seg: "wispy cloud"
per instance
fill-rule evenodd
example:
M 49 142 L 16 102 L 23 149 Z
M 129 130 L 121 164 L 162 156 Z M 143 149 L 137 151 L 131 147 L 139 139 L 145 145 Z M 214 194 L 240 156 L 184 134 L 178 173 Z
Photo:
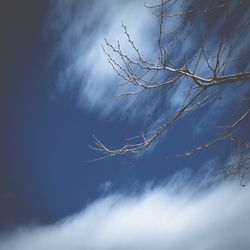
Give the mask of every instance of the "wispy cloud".
M 157 250 L 163 249 L 190 250 L 208 249 L 229 250 L 244 250 L 250 247 L 249 231 L 250 219 L 249 211 L 250 207 L 249 197 L 250 193 L 250 185 L 243 188 L 238 183 L 230 182 L 215 185 L 209 188 L 204 188 L 206 181 L 198 182 L 201 184 L 187 185 L 185 174 L 174 177 L 166 184 L 155 187 L 148 185 L 140 195 L 124 195 L 117 193 L 98 200 L 90 205 L 80 213 L 65 219 L 53 225 L 47 226 L 24 227 L 0 239 L 0 248 L 4 250 L 48 250 L 52 249 L 59 250 L 76 250 L 80 249 L 107 250 L 144 250 L 148 249 Z
M 120 87 L 114 85 L 123 82 L 109 64 L 101 46 L 106 37 L 114 46 L 119 39 L 123 52 L 129 55 L 133 52 L 121 24 L 122 20 L 127 27 L 132 39 L 141 50 L 143 55 L 154 63 L 159 55 L 157 44 L 159 24 L 156 16 L 152 14 L 152 10 L 143 7 L 145 1 L 139 0 L 119 1 L 115 0 L 105 1 L 86 1 L 82 0 L 74 1 L 50 1 L 50 13 L 47 25 L 50 35 L 54 33 L 56 40 L 56 48 L 54 56 L 60 59 L 60 63 L 57 86 L 65 93 L 74 93 L 77 105 L 85 110 L 96 111 L 101 116 L 111 119 L 120 117 L 138 121 L 134 118 L 140 118 L 141 129 L 146 132 L 159 127 L 171 120 L 173 114 L 182 107 L 184 102 L 192 98 L 198 89 L 195 89 L 187 99 L 188 90 L 193 82 L 187 79 L 171 88 L 149 91 L 138 99 L 131 97 L 127 98 L 116 98 L 114 97 L 127 92 L 135 92 L 134 88 L 128 85 Z M 206 31 L 209 35 L 204 46 L 209 58 L 213 58 L 210 63 L 214 64 L 218 45 L 215 40 L 217 29 L 215 24 L 221 25 L 221 20 L 210 20 L 215 22 L 208 30 L 204 28 L 208 20 L 198 19 L 195 23 L 176 17 L 167 19 L 164 23 L 167 32 L 166 43 L 170 43 L 169 48 L 170 58 L 179 66 L 183 66 L 184 57 L 199 58 L 201 47 L 200 36 Z M 235 108 L 242 105 L 242 98 L 246 97 L 249 92 L 249 88 L 246 83 L 245 86 L 223 88 L 210 90 L 211 102 L 201 110 L 198 122 L 195 127 L 197 134 L 207 128 L 218 124 L 218 120 L 225 115 L 225 110 L 236 111 L 232 115 L 239 114 Z M 191 60 L 190 67 L 195 68 L 198 75 L 210 77 L 211 73 L 205 58 L 202 58 L 196 68 L 196 60 Z M 197 2 L 175 1 L 173 9 L 174 13 L 181 13 Z M 239 65 L 239 59 L 233 61 L 228 66 L 229 73 L 234 73 Z M 243 42 L 237 48 L 237 55 L 246 50 L 247 43 Z M 170 37 L 172 32 L 180 26 L 184 29 L 176 33 L 174 37 Z M 232 22 L 237 24 L 236 19 L 232 12 Z M 221 94 L 222 98 L 216 98 L 216 94 Z M 245 59 L 240 64 L 247 64 Z M 138 132 L 132 132 L 132 137 Z M 242 17 L 248 16 L 243 12 Z
M 106 37 L 113 44 L 120 40 L 121 47 L 125 54 L 130 55 L 133 51 L 122 28 L 121 21 L 125 23 L 132 38 L 143 53 L 146 58 L 157 61 L 157 56 L 154 56 L 157 49 L 158 30 L 157 17 L 153 15 L 151 10 L 143 7 L 145 1 L 141 0 L 133 1 L 118 1 L 114 0 L 108 1 L 85 1 L 81 0 L 75 1 L 62 1 L 50 1 L 50 14 L 48 19 L 47 28 L 49 34 L 55 34 L 56 38 L 56 55 L 63 59 L 63 64 L 59 70 L 58 85 L 61 90 L 74 92 L 77 96 L 77 102 L 79 106 L 88 110 L 98 110 L 100 115 L 106 115 L 114 111 L 127 111 L 133 102 L 133 98 L 122 99 L 113 97 L 130 90 L 126 87 L 114 87 L 114 84 L 123 81 L 117 75 L 107 61 L 107 57 L 102 50 L 101 45 Z M 170 57 L 174 59 L 175 63 L 182 66 L 183 60 L 186 55 L 198 57 L 200 52 L 201 45 L 198 37 L 202 35 L 206 26 L 206 21 L 201 19 L 194 23 L 176 17 L 167 19 L 165 23 L 169 37 L 173 30 L 177 29 L 179 25 L 184 25 L 182 32 L 174 33 L 177 37 L 173 38 L 174 44 L 169 49 Z M 189 84 L 185 79 L 185 83 L 173 90 L 169 98 L 165 101 L 168 112 L 179 107 L 185 99 Z M 210 28 L 207 32 L 212 32 L 211 38 L 207 42 L 205 49 L 209 57 L 214 58 L 217 50 L 218 45 L 215 40 L 217 29 Z M 190 8 L 195 1 L 188 3 L 184 1 L 179 1 L 174 4 L 170 10 L 176 13 L 182 13 L 186 8 Z M 211 72 L 207 65 L 205 58 L 202 58 L 196 70 L 199 75 L 206 76 L 210 76 Z M 247 50 L 247 43 L 241 42 L 237 48 L 237 55 Z M 138 117 L 142 112 L 137 109 L 141 106 L 139 102 L 132 111 L 131 109 L 130 116 L 136 113 Z M 229 65 L 230 73 L 235 72 L 238 63 L 237 59 L 235 63 Z M 159 100 L 147 106 L 153 111 L 158 106 L 160 101 Z M 221 18 L 220 21 L 214 20 L 220 24 L 225 19 Z M 243 13 L 241 18 L 245 19 L 246 13 Z M 232 21 L 237 18 L 232 14 Z M 193 32 L 188 39 L 186 35 Z M 193 60 L 193 68 L 197 60 Z M 158 100 L 162 96 L 158 94 Z M 171 41 L 171 38 L 165 38 Z
M 77 93 L 77 98 L 79 106 L 88 110 L 98 110 L 100 114 L 105 115 L 114 110 L 124 110 L 132 103 L 128 101 L 118 101 L 115 97 L 125 90 L 114 86 L 115 83 L 120 83 L 121 79 L 117 76 L 109 64 L 101 46 L 106 38 L 110 41 L 115 43 L 119 40 L 122 48 L 126 53 L 130 53 L 131 49 L 121 24 L 123 21 L 137 45 L 148 55 L 152 55 L 151 44 L 152 39 L 149 39 L 152 35 L 150 31 L 155 21 L 155 17 L 151 15 L 151 11 L 143 7 L 144 1 L 117 1 L 113 0 L 109 1 L 51 1 L 50 14 L 47 27 L 49 28 L 50 34 L 54 33 L 57 37 L 56 51 L 55 55 L 63 58 L 64 66 L 59 72 L 58 83 L 59 88 L 65 91 L 73 91 Z
M 99 189 L 101 193 L 105 193 L 109 191 L 110 191 L 110 190 L 112 187 L 112 182 L 110 181 L 106 181 L 100 185 L 99 188 Z

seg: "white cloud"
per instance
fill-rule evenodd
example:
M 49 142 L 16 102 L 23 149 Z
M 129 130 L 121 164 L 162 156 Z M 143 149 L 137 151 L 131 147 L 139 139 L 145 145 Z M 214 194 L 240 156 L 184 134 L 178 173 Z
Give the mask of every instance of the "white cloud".
M 106 181 L 100 185 L 99 188 L 100 192 L 105 193 L 109 191 L 110 191 L 110 190 L 112 187 L 112 182 L 110 181 Z
M 139 48 L 143 50 L 145 55 L 152 56 L 152 39 L 149 39 L 152 35 L 150 31 L 153 26 L 156 19 L 151 13 L 151 11 L 143 6 L 144 1 L 140 0 L 136 1 L 117 1 L 113 0 L 109 1 L 94 1 L 90 2 L 82 1 L 63 1 L 51 1 L 50 10 L 50 14 L 47 27 L 49 27 L 50 33 L 56 33 L 58 37 L 58 41 L 56 54 L 64 58 L 65 68 L 61 70 L 58 82 L 59 88 L 65 91 L 76 91 L 78 96 L 78 105 L 88 110 L 98 110 L 101 115 L 106 115 L 115 110 L 126 110 L 133 100 L 119 101 L 113 97 L 123 93 L 124 89 L 114 87 L 113 85 L 122 81 L 115 73 L 109 64 L 107 58 L 102 49 L 101 44 L 105 43 L 104 39 L 106 38 L 114 44 L 119 40 L 122 48 L 127 54 L 131 54 L 131 49 L 121 24 L 122 20 L 127 27 L 131 36 Z
M 142 195 L 123 195 L 118 193 L 96 201 L 80 213 L 65 219 L 51 226 L 24 227 L 11 234 L 0 239 L 0 249 L 5 250 L 86 250 L 156 250 L 167 249 L 174 250 L 210 250 L 245 250 L 250 248 L 249 228 L 250 222 L 250 204 L 249 200 L 250 192 L 250 185 L 243 188 L 238 183 L 230 182 L 215 185 L 211 188 L 205 189 L 200 185 L 188 186 L 182 178 L 175 177 L 167 184 L 156 187 L 147 186 Z
M 65 66 L 60 72 L 58 82 L 60 88 L 66 91 L 75 91 L 77 94 L 78 105 L 88 110 L 98 110 L 99 114 L 103 115 L 107 115 L 114 111 L 127 111 L 129 106 L 134 102 L 133 98 L 120 99 L 112 97 L 130 90 L 123 88 L 113 87 L 114 83 L 122 81 L 113 70 L 107 61 L 107 57 L 102 50 L 101 45 L 106 37 L 114 45 L 118 39 L 122 48 L 126 54 L 131 54 L 131 48 L 128 42 L 121 25 L 121 21 L 124 21 L 132 38 L 147 58 L 155 57 L 155 46 L 157 43 L 157 19 L 151 12 L 152 10 L 143 7 L 145 1 L 141 0 L 132 1 L 134 0 L 86 1 L 82 0 L 74 1 L 60 0 L 62 1 L 51 1 L 50 8 L 50 14 L 47 27 L 49 27 L 50 34 L 55 33 L 57 38 L 56 54 L 62 56 L 64 60 Z M 186 39 L 186 33 L 192 31 L 192 25 L 188 22 L 183 31 L 178 34 L 178 41 L 175 41 L 175 45 L 172 49 L 171 55 L 179 64 L 183 59 L 183 55 L 191 51 L 195 44 L 198 51 L 194 52 L 198 57 L 200 45 L 196 40 L 196 36 Z M 170 97 L 166 102 L 168 112 L 179 107 L 186 98 L 186 91 L 189 85 L 185 80 L 185 87 L 181 86 L 173 90 Z M 165 23 L 167 29 L 174 30 L 180 25 L 181 18 L 169 18 Z M 197 69 L 197 73 L 203 76 L 208 76 L 209 69 L 206 65 L 206 61 L 203 57 Z M 173 6 L 175 12 L 180 13 L 190 5 L 183 1 L 178 1 Z M 206 50 L 212 55 L 216 46 L 213 38 L 206 46 Z M 129 116 L 138 116 L 145 112 L 140 112 L 142 105 L 138 104 L 132 111 Z M 156 102 L 149 105 L 153 112 L 159 103 Z M 200 31 L 201 27 L 197 24 L 198 32 L 195 28 L 195 34 Z M 245 49 L 246 43 L 241 44 Z M 195 60 L 191 68 L 195 67 Z M 241 94 L 239 90 L 238 96 Z
M 157 19 L 151 12 L 152 10 L 143 7 L 144 0 L 113 0 L 107 1 L 103 0 L 87 1 L 81 0 L 75 1 L 59 0 L 50 2 L 50 16 L 48 23 L 50 34 L 55 33 L 57 44 L 55 54 L 60 55 L 64 65 L 60 70 L 58 81 L 58 86 L 65 93 L 73 91 L 76 95 L 76 101 L 79 107 L 89 111 L 96 111 L 101 117 L 105 116 L 111 119 L 120 118 L 135 122 L 136 118 L 140 118 L 141 129 L 146 127 L 149 132 L 151 128 L 160 127 L 163 123 L 167 123 L 172 116 L 183 104 L 187 96 L 187 91 L 190 86 L 190 80 L 185 79 L 180 85 L 165 91 L 148 92 L 133 105 L 135 98 L 114 98 L 120 94 L 126 92 L 135 92 L 135 88 L 130 90 L 128 86 L 117 87 L 113 85 L 122 81 L 113 70 L 107 61 L 107 57 L 102 50 L 101 45 L 106 37 L 114 45 L 118 39 L 122 48 L 127 54 L 131 54 L 131 49 L 121 25 L 121 20 L 125 23 L 132 38 L 142 51 L 146 58 L 150 58 L 152 62 L 156 62 L 157 32 L 158 28 Z M 235 107 L 239 107 L 242 101 L 240 97 L 245 98 L 250 88 L 245 85 L 238 88 L 225 88 L 222 92 L 223 98 L 205 107 L 200 114 L 198 123 L 194 126 L 195 132 L 198 134 L 208 127 L 217 125 L 218 119 L 224 115 L 226 110 L 231 110 L 231 103 Z M 178 38 L 170 48 L 171 56 L 178 65 L 183 59 L 183 55 L 193 50 L 196 44 L 198 51 L 194 49 L 194 55 L 198 56 L 200 45 L 192 35 L 189 40 L 185 38 L 188 31 L 192 31 L 193 25 L 185 25 L 185 29 L 178 34 Z M 203 76 L 209 76 L 210 71 L 206 64 L 204 57 L 200 62 L 196 73 Z M 170 18 L 165 24 L 171 31 L 177 28 L 181 21 L 181 18 Z M 175 8 L 177 13 L 183 12 L 182 8 L 189 6 L 185 1 L 177 1 Z M 206 46 L 206 52 L 214 53 L 215 44 L 212 38 Z M 192 69 L 197 62 L 193 61 Z M 131 137 L 138 133 L 132 132 Z M 194 30 L 195 34 L 199 31 Z M 214 94 L 213 90 L 209 93 Z

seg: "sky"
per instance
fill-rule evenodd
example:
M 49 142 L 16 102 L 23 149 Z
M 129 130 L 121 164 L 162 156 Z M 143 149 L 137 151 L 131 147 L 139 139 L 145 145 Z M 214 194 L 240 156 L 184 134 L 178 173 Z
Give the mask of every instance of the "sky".
M 138 132 L 150 126 L 155 127 L 171 112 L 179 106 L 184 97 L 182 87 L 174 89 L 170 96 L 159 93 L 139 102 L 132 110 L 133 99 L 114 97 L 131 89 L 113 86 L 121 81 L 109 64 L 101 46 L 105 38 L 114 43 L 118 40 L 126 53 L 132 53 L 122 29 L 122 21 L 126 25 L 135 42 L 147 58 L 154 60 L 156 54 L 157 20 L 150 9 L 144 7 L 144 1 L 103 0 L 97 1 L 77 0 L 31 1 L 5 0 L 0 3 L 0 27 L 1 32 L 0 51 L 0 98 L 1 102 L 0 149 L 0 249 L 6 250 L 95 249 L 119 250 L 136 249 L 168 249 L 172 250 L 191 249 L 234 249 L 249 250 L 250 198 L 249 176 L 245 178 L 243 187 L 239 177 L 227 180 L 217 173 L 227 165 L 236 162 L 240 154 L 232 144 L 227 142 L 187 158 L 174 157 L 214 137 L 218 125 L 229 124 L 249 107 L 250 88 L 246 83 L 227 86 L 218 91 L 223 98 L 187 117 L 169 130 L 153 147 L 137 156 L 128 155 L 89 162 L 103 156 L 90 148 L 94 135 L 111 147 L 118 148 L 127 137 L 136 136 Z M 249 35 L 242 36 L 238 52 L 242 57 L 231 64 L 229 70 L 249 70 Z M 173 48 L 173 56 L 178 57 L 180 52 L 195 51 L 195 41 Z M 232 14 L 232 23 L 239 19 L 244 21 L 249 11 L 240 5 Z M 249 142 L 249 116 L 244 126 L 237 131 L 239 136 Z M 211 39 L 208 49 L 214 47 Z M 219 21 L 215 17 L 211 23 Z M 174 21 L 170 27 L 177 25 Z

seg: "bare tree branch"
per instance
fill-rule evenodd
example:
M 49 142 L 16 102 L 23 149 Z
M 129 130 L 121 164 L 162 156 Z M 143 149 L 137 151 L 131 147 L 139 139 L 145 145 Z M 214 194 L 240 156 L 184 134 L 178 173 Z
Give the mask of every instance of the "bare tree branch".
M 165 117 L 158 128 L 148 129 L 131 138 L 125 139 L 125 144 L 119 148 L 113 150 L 94 136 L 94 144 L 93 149 L 107 156 L 114 156 L 123 155 L 128 153 L 137 154 L 147 149 L 161 137 L 166 131 L 187 114 L 201 109 L 221 98 L 213 94 L 213 90 L 234 84 L 249 84 L 250 76 L 249 67 L 237 67 L 233 65 L 242 59 L 242 37 L 249 33 L 249 22 L 242 18 L 232 21 L 233 10 L 239 5 L 247 5 L 247 1 L 243 0 L 238 2 L 228 0 L 206 1 L 160 0 L 160 3 L 145 6 L 152 10 L 158 21 L 158 36 L 156 40 L 158 55 L 157 59 L 149 59 L 144 56 L 141 50 L 133 40 L 125 24 L 121 22 L 124 33 L 131 50 L 129 54 L 125 53 L 120 43 L 114 44 L 105 39 L 103 50 L 107 57 L 108 62 L 116 73 L 124 81 L 120 86 L 128 86 L 129 90 L 118 95 L 118 97 L 139 97 L 143 98 L 147 93 L 163 93 L 174 91 L 178 86 L 187 90 L 179 108 L 173 115 Z M 179 156 L 191 156 L 197 152 L 215 145 L 226 140 L 234 141 L 242 149 L 249 150 L 248 143 L 235 138 L 234 133 L 246 119 L 249 114 L 250 108 L 243 115 L 239 116 L 231 126 L 224 126 L 222 132 L 211 140 Z M 178 25 L 170 29 L 170 21 L 178 19 Z M 217 19 L 210 25 L 207 19 Z M 229 172 L 234 173 L 236 167 L 234 165 Z M 182 50 L 182 44 L 190 49 Z M 194 44 L 196 50 L 192 51 L 192 43 Z M 196 26 L 204 24 L 202 29 Z M 177 50 L 184 54 L 178 55 Z M 248 162 L 248 158 L 243 158 Z

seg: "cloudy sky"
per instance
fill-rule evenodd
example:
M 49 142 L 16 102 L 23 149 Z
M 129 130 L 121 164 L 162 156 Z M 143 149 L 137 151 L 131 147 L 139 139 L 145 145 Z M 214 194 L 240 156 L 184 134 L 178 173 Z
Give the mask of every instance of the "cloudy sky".
M 119 147 L 125 138 L 135 136 L 148 126 L 157 127 L 166 116 L 180 105 L 185 97 L 182 87 L 173 89 L 170 96 L 157 93 L 133 105 L 133 98 L 115 98 L 120 94 L 132 90 L 128 87 L 115 87 L 121 80 L 110 66 L 101 46 L 106 38 L 115 44 L 118 39 L 124 51 L 133 56 L 122 27 L 124 23 L 134 41 L 148 59 L 157 62 L 157 18 L 152 14 L 152 10 L 144 7 L 144 1 L 122 0 L 53 0 L 49 1 L 15 0 L 0 2 L 1 39 L 0 44 L 0 98 L 1 102 L 0 149 L 0 249 L 7 250 L 70 250 L 90 249 L 125 250 L 155 249 L 186 250 L 234 249 L 245 250 L 250 248 L 249 230 L 250 220 L 250 187 L 247 176 L 242 187 L 240 179 L 226 180 L 217 173 L 227 165 L 236 162 L 240 154 L 231 143 L 227 142 L 188 158 L 172 157 L 177 154 L 185 152 L 216 136 L 216 126 L 229 124 L 249 106 L 250 89 L 247 84 L 228 86 L 220 90 L 221 100 L 190 116 L 170 130 L 157 144 L 141 155 L 112 158 L 89 162 L 102 156 L 90 148 L 94 134 L 111 147 Z M 249 70 L 249 36 L 242 35 L 237 51 L 243 60 L 237 59 L 229 66 L 229 70 Z M 179 58 L 179 53 L 189 51 L 196 53 L 196 40 L 173 47 L 172 56 Z M 246 8 L 236 6 L 231 18 L 234 23 L 239 19 L 244 21 L 248 13 Z M 247 122 L 238 132 L 240 137 L 249 140 L 249 116 Z M 179 24 L 176 20 L 167 24 L 173 29 Z M 207 49 L 211 50 L 215 42 L 211 40 Z M 174 11 L 180 13 L 182 6 L 177 5 Z M 215 18 L 207 22 L 220 22 Z M 199 72 L 205 71 L 201 66 Z

